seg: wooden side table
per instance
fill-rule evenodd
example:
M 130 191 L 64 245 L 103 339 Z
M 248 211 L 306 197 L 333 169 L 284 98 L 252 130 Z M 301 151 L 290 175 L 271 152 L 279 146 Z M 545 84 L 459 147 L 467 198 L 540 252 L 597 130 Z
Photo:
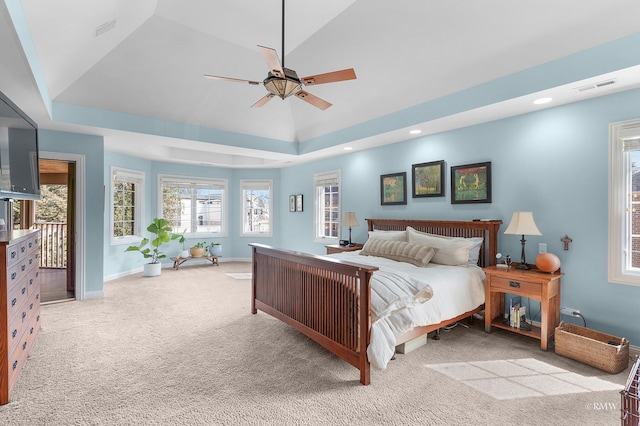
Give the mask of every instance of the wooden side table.
M 542 350 L 547 350 L 548 344 L 560 320 L 561 277 L 565 274 L 558 272 L 551 274 L 540 271 L 536 269 L 524 270 L 517 269 L 513 266 L 503 269 L 496 266 L 483 268 L 486 275 L 485 290 L 486 294 L 485 301 L 485 331 L 490 334 L 492 326 L 535 338 L 540 340 L 540 346 Z M 503 322 L 505 310 L 505 293 L 521 296 L 540 301 L 541 305 L 541 327 L 531 326 L 531 331 L 512 327 Z M 526 313 L 528 319 L 531 313 Z
M 350 247 L 351 246 L 344 246 L 336 244 L 334 245 L 326 245 L 326 253 L 327 255 L 336 253 L 353 251 L 360 250 L 363 248 L 363 244 L 358 243 L 354 243 L 354 245 Z

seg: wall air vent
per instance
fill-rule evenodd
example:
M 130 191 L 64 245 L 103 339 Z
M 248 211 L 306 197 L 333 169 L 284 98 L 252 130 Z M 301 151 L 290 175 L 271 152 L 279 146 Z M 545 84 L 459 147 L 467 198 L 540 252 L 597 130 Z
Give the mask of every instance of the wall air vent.
M 116 21 L 115 19 L 111 21 L 110 21 L 95 28 L 94 33 L 94 37 L 97 37 L 109 31 L 114 29 L 116 25 Z
M 576 91 L 581 92 L 607 86 L 612 85 L 616 83 L 616 79 L 611 79 L 607 80 L 591 84 L 575 88 Z

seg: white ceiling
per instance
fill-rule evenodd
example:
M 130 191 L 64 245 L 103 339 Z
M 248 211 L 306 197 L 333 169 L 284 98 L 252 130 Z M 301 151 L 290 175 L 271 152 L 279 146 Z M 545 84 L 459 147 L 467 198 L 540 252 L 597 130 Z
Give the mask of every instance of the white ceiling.
M 509 0 L 467 0 L 447 1 L 401 0 L 359 0 L 289 1 L 286 6 L 285 65 L 297 71 L 300 77 L 354 67 L 358 79 L 305 88 L 311 93 L 334 104 L 324 112 L 294 97 L 283 100 L 275 98 L 261 108 L 249 108 L 267 92 L 260 86 L 205 79 L 203 73 L 262 81 L 268 70 L 256 45 L 274 47 L 281 56 L 281 0 L 22 0 L 24 18 L 39 64 L 30 66 L 36 81 L 41 77 L 42 104 L 52 99 L 52 115 L 44 107 L 27 111 L 45 128 L 104 135 L 106 149 L 150 159 L 238 167 L 279 167 L 343 153 L 345 144 L 360 149 L 406 140 L 408 128 L 420 127 L 424 135 L 531 111 L 534 97 L 551 93 L 555 100 L 545 108 L 640 86 L 640 71 L 635 67 L 622 70 L 566 72 L 546 79 L 563 84 L 530 84 L 536 90 L 527 91 L 522 87 L 496 86 L 496 98 L 477 101 L 475 106 L 421 115 L 415 112 L 441 107 L 444 98 L 636 33 L 640 4 L 637 0 L 588 1 L 578 0 L 520 2 Z M 576 92 L 575 87 L 613 77 L 616 84 L 592 91 Z M 64 114 L 56 115 L 57 105 L 72 106 L 88 118 L 71 121 Z M 97 27 L 115 20 L 115 28 L 95 38 Z M 153 126 L 127 124 L 132 116 Z M 4 20 L 9 19 L 7 9 L 1 9 Z

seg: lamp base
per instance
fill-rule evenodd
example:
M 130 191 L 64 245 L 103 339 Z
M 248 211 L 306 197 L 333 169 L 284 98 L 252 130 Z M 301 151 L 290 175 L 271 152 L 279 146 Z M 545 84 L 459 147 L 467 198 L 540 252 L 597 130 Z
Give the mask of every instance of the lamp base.
M 520 264 L 515 268 L 518 269 L 524 270 L 528 270 L 531 268 L 526 265 L 527 264 L 522 263 Z

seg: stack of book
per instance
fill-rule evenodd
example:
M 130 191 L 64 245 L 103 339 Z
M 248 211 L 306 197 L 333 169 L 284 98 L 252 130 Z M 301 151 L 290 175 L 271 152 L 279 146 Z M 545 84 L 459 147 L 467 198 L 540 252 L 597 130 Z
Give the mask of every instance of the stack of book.
M 526 307 L 521 304 L 521 296 L 515 296 L 510 299 L 509 310 L 509 326 L 516 328 L 527 328 L 527 325 L 525 321 L 526 317 Z

